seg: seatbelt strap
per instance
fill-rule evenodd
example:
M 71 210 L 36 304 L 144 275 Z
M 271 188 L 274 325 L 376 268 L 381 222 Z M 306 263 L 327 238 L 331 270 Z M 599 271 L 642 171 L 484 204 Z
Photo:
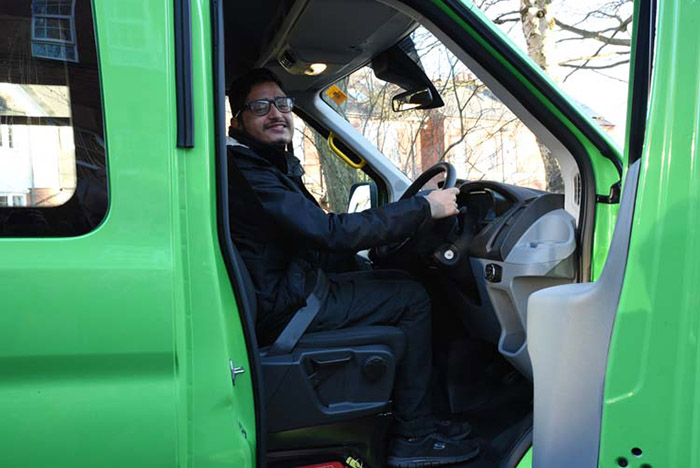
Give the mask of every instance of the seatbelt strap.
M 306 300 L 306 305 L 297 311 L 290 321 L 280 334 L 267 353 L 267 356 L 271 356 L 290 353 L 316 316 L 317 316 L 327 297 L 329 289 L 329 285 L 328 280 L 322 270 L 318 270 L 316 284 L 313 290 Z

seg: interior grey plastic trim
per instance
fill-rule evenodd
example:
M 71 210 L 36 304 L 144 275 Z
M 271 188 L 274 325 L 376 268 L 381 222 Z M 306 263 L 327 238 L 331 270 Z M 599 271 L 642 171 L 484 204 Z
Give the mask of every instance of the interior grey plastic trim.
M 479 281 L 483 283 L 501 328 L 498 343 L 498 350 L 505 357 L 522 373 L 528 378 L 532 378 L 532 368 L 527 348 L 526 328 L 528 319 L 527 305 L 529 296 L 539 290 L 573 282 L 575 278 L 575 269 L 574 256 L 576 251 L 575 220 L 565 209 L 559 209 L 543 215 L 526 230 L 503 262 L 477 258 L 473 270 Z M 486 282 L 484 271 L 489 263 L 501 267 L 501 280 L 496 282 Z
M 521 237 L 505 259 L 506 264 L 523 264 L 559 262 L 575 253 L 576 249 L 575 220 L 571 214 L 561 209 L 547 213 L 530 226 Z
M 639 161 L 628 169 L 620 208 L 609 253 L 602 274 L 596 282 L 565 285 L 538 291 L 529 297 L 527 333 L 534 378 L 534 403 L 533 468 L 546 468 L 565 466 L 575 468 L 593 468 L 598 466 L 598 461 L 605 378 L 610 341 L 626 267 L 639 171 Z

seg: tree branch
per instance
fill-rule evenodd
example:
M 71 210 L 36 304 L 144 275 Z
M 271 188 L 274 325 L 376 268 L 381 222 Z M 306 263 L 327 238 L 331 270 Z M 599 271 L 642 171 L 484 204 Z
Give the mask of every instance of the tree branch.
M 568 59 L 562 61 L 557 64 L 562 65 L 569 64 L 573 62 L 586 61 L 596 60 L 609 58 L 615 56 L 619 56 L 628 55 L 631 53 L 628 51 L 618 51 L 605 54 L 601 54 L 590 56 L 580 57 Z
M 591 65 L 583 64 L 585 65 L 579 65 L 564 63 L 558 64 L 562 67 L 572 68 L 577 69 L 583 69 L 596 70 L 607 69 L 611 68 L 628 63 L 629 63 L 629 59 L 621 61 L 606 65 L 595 66 Z
M 498 16 L 494 19 L 492 20 L 494 24 L 503 24 L 509 22 L 515 22 L 520 21 L 520 12 L 518 11 L 512 11 L 504 13 L 503 13 Z M 511 15 L 516 15 L 515 17 L 511 18 L 506 18 L 506 17 Z
M 576 34 L 587 39 L 594 39 L 601 42 L 612 45 L 625 46 L 629 47 L 631 44 L 631 39 L 620 39 L 610 36 L 606 36 L 597 31 L 589 31 L 566 24 L 555 18 L 555 24 L 563 30 Z M 632 19 L 631 17 L 621 23 L 619 27 L 606 29 L 605 31 L 613 30 L 615 33 L 624 31 L 629 23 L 630 23 Z
M 587 66 L 591 59 L 588 59 L 583 65 L 578 68 L 575 68 L 570 72 L 567 75 L 562 81 L 562 83 L 564 82 L 570 77 L 577 71 L 582 68 L 588 67 Z M 604 42 L 593 55 L 593 56 L 597 56 L 601 53 L 603 49 L 612 44 L 609 42 Z M 617 30 L 612 34 L 611 39 L 619 32 L 622 30 Z

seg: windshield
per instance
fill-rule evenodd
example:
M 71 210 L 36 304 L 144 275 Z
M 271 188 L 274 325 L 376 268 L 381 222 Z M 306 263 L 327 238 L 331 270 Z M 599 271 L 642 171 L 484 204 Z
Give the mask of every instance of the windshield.
M 415 60 L 421 66 L 444 102 L 444 106 L 432 109 L 418 109 L 396 112 L 392 108 L 392 97 L 405 91 L 395 84 L 378 79 L 370 67 L 363 67 L 322 92 L 323 100 L 350 123 L 370 141 L 405 174 L 412 180 L 429 167 L 440 161 L 447 161 L 455 166 L 459 178 L 469 180 L 491 180 L 553 192 L 562 193 L 564 188 L 559 166 L 547 148 L 535 136 L 444 44 L 425 28 L 419 27 L 409 36 L 415 47 Z

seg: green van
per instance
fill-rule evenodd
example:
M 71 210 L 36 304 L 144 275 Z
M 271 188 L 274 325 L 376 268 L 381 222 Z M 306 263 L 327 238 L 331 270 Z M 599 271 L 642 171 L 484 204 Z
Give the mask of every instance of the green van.
M 228 189 L 238 178 L 227 169 L 227 86 L 236 75 L 258 65 L 274 70 L 296 100 L 297 154 L 305 164 L 307 185 L 328 209 L 356 211 L 439 186 L 432 177 L 443 170 L 456 177 L 462 211 L 453 221 L 368 257 L 379 263 L 408 265 L 433 293 L 436 405 L 441 415 L 468 419 L 482 453 L 463 467 L 675 467 L 700 467 L 700 173 L 700 34 L 700 3 L 694 0 L 635 0 L 626 145 L 624 152 L 469 0 L 172 0 L 2 0 L 0 10 L 0 466 L 11 468 L 68 467 L 383 467 L 394 369 L 407 340 L 389 326 L 362 332 L 306 334 L 285 353 L 258 346 L 255 335 L 255 295 L 229 230 Z

